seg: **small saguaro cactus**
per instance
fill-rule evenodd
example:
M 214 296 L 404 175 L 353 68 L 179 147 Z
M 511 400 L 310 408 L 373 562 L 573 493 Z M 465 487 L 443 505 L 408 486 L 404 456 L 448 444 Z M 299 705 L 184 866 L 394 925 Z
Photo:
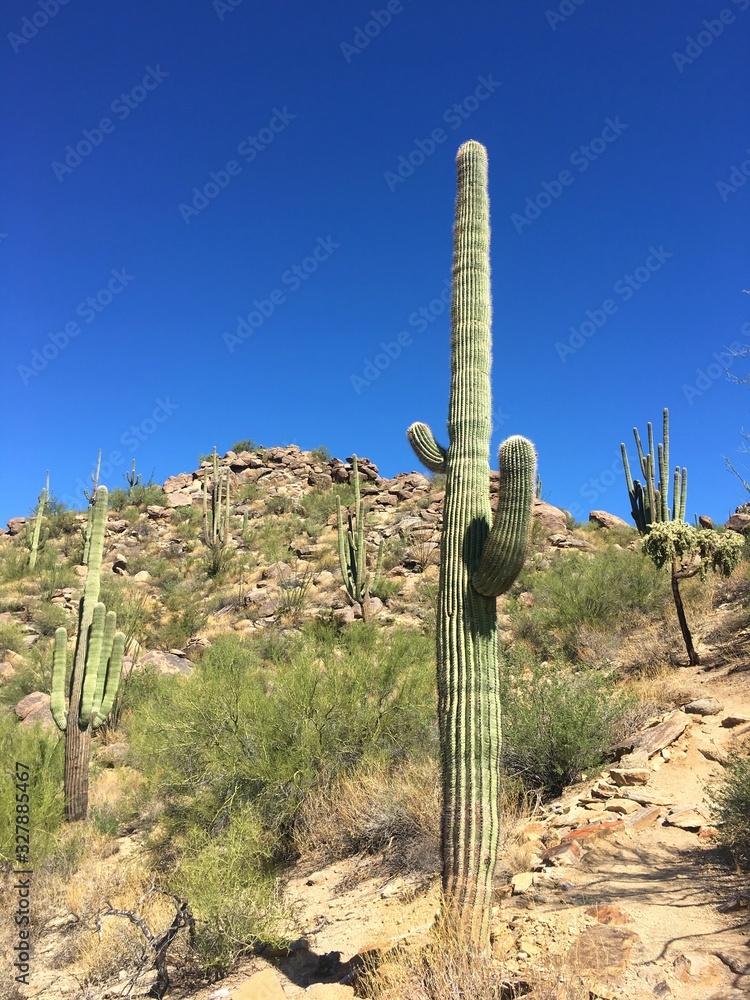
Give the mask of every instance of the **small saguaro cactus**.
M 33 531 L 30 542 L 30 547 L 29 568 L 34 568 L 36 564 L 40 544 L 41 530 L 43 519 L 45 506 L 49 496 L 49 473 L 47 471 L 46 484 L 40 495 Z
M 437 619 L 438 714 L 441 751 L 443 796 L 441 830 L 444 899 L 448 917 L 470 949 L 486 950 L 489 946 L 493 879 L 498 855 L 501 728 L 496 597 L 508 590 L 522 568 L 529 545 L 536 462 L 533 444 L 522 437 L 511 437 L 500 446 L 500 491 L 493 522 L 490 494 L 489 448 L 491 435 L 489 210 L 486 149 L 472 140 L 459 148 L 457 160 L 458 188 L 454 234 L 450 396 L 448 422 L 449 448 L 439 446 L 427 424 L 415 423 L 407 432 L 417 456 L 429 470 L 446 474 Z
M 142 478 L 141 474 L 136 474 L 136 460 L 132 459 L 132 466 L 130 471 L 125 473 L 125 478 L 128 485 L 128 492 L 130 497 L 132 497 L 134 489 L 140 484 Z
M 212 454 L 213 474 L 210 486 L 208 479 L 208 468 L 204 466 L 202 505 L 203 527 L 203 540 L 205 545 L 211 548 L 222 548 L 228 544 L 230 517 L 230 471 L 228 466 L 223 467 L 219 465 L 218 457 L 215 446 Z
M 108 502 L 108 490 L 103 486 L 97 489 L 92 507 L 91 528 L 84 593 L 80 603 L 78 630 L 71 676 L 66 682 L 67 664 L 67 633 L 64 627 L 56 629 L 53 659 L 53 672 L 50 708 L 56 724 L 66 734 L 64 778 L 66 818 L 70 820 L 86 819 L 88 811 L 88 787 L 91 732 L 104 723 L 113 706 L 120 680 L 126 634 L 116 631 L 116 614 L 99 601 L 102 561 Z
M 687 481 L 687 469 L 676 467 L 673 474 L 673 503 L 669 506 L 669 416 L 666 407 L 663 412 L 663 441 L 656 450 L 659 480 L 655 481 L 654 438 L 651 422 L 647 424 L 648 450 L 645 454 L 637 428 L 633 431 L 644 483 L 632 479 L 625 444 L 620 444 L 632 515 L 637 529 L 643 537 L 642 550 L 658 568 L 668 564 L 671 570 L 671 583 L 673 598 L 690 666 L 698 665 L 700 661 L 687 620 L 679 587 L 680 581 L 700 574 L 703 580 L 709 568 L 723 576 L 729 576 L 742 557 L 743 539 L 731 532 L 720 534 L 712 529 L 692 526 L 685 521 Z
M 363 620 L 368 621 L 370 608 L 370 591 L 379 583 L 383 556 L 383 541 L 379 545 L 374 580 L 367 568 L 367 549 L 365 535 L 365 521 L 364 502 L 361 497 L 357 457 L 352 455 L 352 476 L 355 492 L 354 513 L 347 513 L 347 524 L 344 528 L 342 506 L 339 499 L 337 511 L 339 559 L 342 576 L 347 593 L 352 602 L 361 604 Z

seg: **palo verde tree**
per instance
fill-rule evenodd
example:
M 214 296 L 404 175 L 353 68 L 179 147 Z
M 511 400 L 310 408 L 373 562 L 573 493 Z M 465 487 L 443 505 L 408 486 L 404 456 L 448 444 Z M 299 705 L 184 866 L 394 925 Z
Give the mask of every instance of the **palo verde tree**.
M 655 467 L 653 427 L 649 422 L 647 426 L 648 453 L 644 452 L 638 429 L 633 430 L 644 485 L 632 478 L 625 443 L 620 444 L 632 514 L 636 527 L 643 537 L 642 550 L 659 568 L 670 565 L 672 592 L 681 631 L 691 666 L 700 662 L 687 621 L 679 586 L 680 581 L 698 575 L 704 579 L 709 568 L 723 576 L 728 576 L 741 559 L 744 539 L 731 531 L 724 534 L 690 525 L 685 520 L 687 480 L 687 469 L 676 467 L 673 476 L 673 503 L 669 505 L 669 419 L 666 407 L 663 412 L 663 442 L 658 445 Z M 657 466 L 659 475 L 658 484 L 655 479 Z
M 102 486 L 97 488 L 91 509 L 90 532 L 84 593 L 80 603 L 78 630 L 71 675 L 67 677 L 67 633 L 64 627 L 56 629 L 53 659 L 53 672 L 50 709 L 58 728 L 65 733 L 64 789 L 66 819 L 71 820 L 86 819 L 88 810 L 90 747 L 92 731 L 102 725 L 113 706 L 119 684 L 125 643 L 125 633 L 116 631 L 116 612 L 107 610 L 99 598 L 104 539 L 108 502 L 108 489 Z
M 486 149 L 471 140 L 460 147 L 457 158 L 458 189 L 455 220 L 451 320 L 451 373 L 447 449 L 438 444 L 427 424 L 415 423 L 408 430 L 409 440 L 421 462 L 431 471 L 446 474 L 437 617 L 438 713 L 442 771 L 441 839 L 445 914 L 470 950 L 484 950 L 489 947 L 493 878 L 498 854 L 501 715 L 496 598 L 510 587 L 523 566 L 528 548 L 535 483 L 535 452 L 532 444 L 521 436 L 508 439 L 500 446 L 500 494 L 493 522 L 490 494 L 491 391 L 490 387 L 491 323 L 488 174 Z

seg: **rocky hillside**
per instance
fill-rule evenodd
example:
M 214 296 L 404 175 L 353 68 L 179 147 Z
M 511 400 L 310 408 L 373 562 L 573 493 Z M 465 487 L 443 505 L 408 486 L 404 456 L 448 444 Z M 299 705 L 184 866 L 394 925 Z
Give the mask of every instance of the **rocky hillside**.
M 663 616 L 638 614 L 614 626 L 575 630 L 553 655 L 568 659 L 571 675 L 604 673 L 639 700 L 629 727 L 604 766 L 555 797 L 522 796 L 506 817 L 502 863 L 497 879 L 492 968 L 467 971 L 466 1000 L 527 996 L 539 1000 L 624 1000 L 671 996 L 678 1000 L 732 1000 L 750 994 L 750 954 L 746 940 L 747 887 L 720 849 L 705 786 L 720 778 L 728 756 L 750 732 L 745 571 L 741 566 L 729 583 L 688 590 L 686 599 L 704 666 L 685 669 L 672 607 Z M 106 530 L 103 589 L 128 637 L 127 670 L 196 678 L 196 665 L 219 637 L 231 633 L 269 644 L 319 618 L 345 631 L 363 615 L 342 587 L 337 550 L 337 504 L 352 504 L 352 463 L 290 447 L 228 453 L 218 459 L 219 477 L 230 482 L 227 543 L 209 546 L 204 537 L 204 504 L 214 481 L 214 461 L 155 485 L 112 492 Z M 418 867 L 393 862 L 414 852 L 394 827 L 392 844 L 330 860 L 305 852 L 282 878 L 290 910 L 285 949 L 262 948 L 241 960 L 220 984 L 202 980 L 182 929 L 168 958 L 174 996 L 199 1000 L 343 1000 L 354 995 L 425 1000 L 448 994 L 417 988 L 419 955 L 434 920 L 437 898 L 435 764 L 431 761 L 417 788 L 426 824 Z M 147 798 L 124 732 L 114 723 L 97 742 L 92 789 L 97 831 L 61 839 L 79 851 L 40 883 L 35 972 L 30 989 L 0 992 L 0 999 L 144 996 L 154 983 L 153 942 L 103 936 L 94 916 L 113 905 L 129 879 L 146 900 L 156 881 L 152 851 L 162 805 Z M 14 517 L 0 536 L 0 693 L 22 728 L 30 733 L 37 722 L 55 734 L 49 708 L 49 638 L 60 623 L 73 630 L 81 591 L 80 554 L 85 514 L 53 514 L 36 575 L 23 571 L 27 519 Z M 358 458 L 371 567 L 383 545 L 382 575 L 371 602 L 371 614 L 389 637 L 398 626 L 429 633 L 434 623 L 443 484 L 413 471 L 385 480 L 369 460 Z M 613 553 L 635 558 L 636 531 L 606 511 L 593 511 L 589 525 L 574 527 L 565 512 L 537 499 L 529 574 L 500 605 L 501 636 L 507 648 L 546 641 L 535 584 L 568 559 L 591 565 Z M 108 830 L 105 821 L 110 803 L 128 800 L 133 818 Z M 143 926 L 167 926 L 174 915 L 153 910 Z M 362 975 L 374 955 L 380 967 L 379 983 Z M 345 815 L 343 803 L 329 801 L 332 825 Z M 750 515 L 740 509 L 729 526 L 743 531 Z M 14 898 L 6 877 L 3 908 Z

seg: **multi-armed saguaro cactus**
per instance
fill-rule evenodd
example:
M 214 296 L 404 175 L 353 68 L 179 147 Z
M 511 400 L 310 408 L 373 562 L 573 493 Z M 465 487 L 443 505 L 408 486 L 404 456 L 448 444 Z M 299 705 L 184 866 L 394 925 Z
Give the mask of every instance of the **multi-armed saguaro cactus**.
M 103 486 L 97 489 L 93 504 L 85 586 L 80 605 L 78 631 L 72 671 L 67 687 L 68 698 L 66 707 L 67 636 L 65 627 L 57 628 L 55 635 L 51 704 L 52 715 L 59 729 L 66 734 L 64 779 L 66 817 L 70 820 L 86 819 L 88 809 L 88 782 L 91 732 L 105 721 L 114 703 L 120 679 L 125 640 L 124 632 L 116 632 L 116 614 L 99 601 L 101 570 L 109 491 Z
M 673 476 L 673 501 L 671 510 L 669 504 L 669 430 L 668 411 L 665 407 L 663 414 L 663 443 L 658 445 L 657 455 L 659 478 L 658 485 L 655 480 L 654 443 L 652 424 L 647 424 L 648 453 L 644 453 L 637 428 L 633 432 L 645 486 L 632 479 L 625 444 L 620 444 L 632 515 L 639 533 L 643 536 L 642 550 L 659 568 L 668 563 L 671 568 L 671 583 L 674 602 L 690 665 L 698 665 L 700 661 L 689 628 L 679 587 L 679 581 L 699 574 L 703 577 L 709 567 L 725 577 L 730 574 L 741 558 L 743 540 L 729 531 L 724 536 L 712 530 L 702 530 L 685 522 L 687 479 L 687 469 L 676 467 Z
M 438 709 L 443 778 L 442 835 L 443 887 L 447 910 L 469 946 L 484 949 L 488 946 L 492 903 L 492 883 L 497 857 L 499 834 L 498 806 L 501 729 L 496 597 L 508 590 L 523 566 L 528 547 L 535 482 L 535 455 L 532 443 L 521 437 L 510 438 L 500 446 L 500 493 L 493 522 L 490 495 L 489 447 L 491 438 L 489 211 L 486 149 L 473 140 L 458 149 L 458 190 L 454 236 L 450 397 L 448 422 L 449 448 L 440 447 L 426 424 L 414 423 L 407 432 L 416 454 L 428 469 L 446 474 L 442 533 L 437 628 Z
M 369 615 L 370 591 L 377 586 L 380 576 L 383 554 L 383 541 L 379 546 L 374 580 L 367 568 L 367 554 L 365 534 L 365 525 L 364 502 L 361 498 L 357 457 L 352 455 L 353 483 L 355 491 L 354 514 L 347 513 L 347 525 L 344 529 L 341 502 L 338 503 L 338 543 L 340 567 L 346 590 L 353 603 L 359 603 L 362 609 L 362 618 L 366 621 Z
M 621 442 L 621 450 L 632 515 L 639 533 L 643 535 L 648 533 L 652 524 L 659 522 L 684 521 L 686 504 L 687 476 L 686 468 L 675 467 L 673 483 L 673 505 L 670 512 L 668 497 L 669 489 L 669 421 L 668 408 L 663 410 L 663 443 L 658 445 L 657 455 L 659 478 L 658 485 L 655 480 L 654 441 L 652 423 L 647 424 L 648 453 L 644 453 L 638 429 L 633 430 L 639 461 L 645 485 L 632 479 L 625 444 Z
M 39 549 L 42 523 L 44 514 L 44 510 L 49 494 L 49 472 L 47 472 L 46 485 L 41 492 L 33 530 L 30 540 L 30 548 L 29 567 L 34 568 L 36 563 Z
M 220 467 L 215 447 L 212 455 L 213 475 L 210 487 L 208 480 L 208 469 L 204 466 L 202 507 L 203 515 L 203 543 L 213 549 L 220 549 L 227 545 L 229 536 L 230 510 L 230 470 L 228 466 Z

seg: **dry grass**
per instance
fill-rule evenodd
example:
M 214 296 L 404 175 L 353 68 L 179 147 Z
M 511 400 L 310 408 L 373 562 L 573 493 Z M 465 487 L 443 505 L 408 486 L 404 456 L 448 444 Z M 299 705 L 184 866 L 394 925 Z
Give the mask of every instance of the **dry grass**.
M 540 953 L 534 961 L 533 971 L 520 976 L 513 974 L 504 961 L 489 954 L 473 954 L 459 944 L 459 937 L 444 918 L 435 924 L 425 945 L 408 945 L 371 958 L 366 964 L 365 972 L 358 983 L 359 994 L 370 1000 L 488 1000 L 517 1000 L 523 996 L 531 1000 L 590 1000 L 592 988 L 580 971 L 568 968 L 559 955 Z M 502 938 L 509 932 L 503 927 L 497 927 L 498 936 Z M 493 952 L 503 951 L 493 944 Z

